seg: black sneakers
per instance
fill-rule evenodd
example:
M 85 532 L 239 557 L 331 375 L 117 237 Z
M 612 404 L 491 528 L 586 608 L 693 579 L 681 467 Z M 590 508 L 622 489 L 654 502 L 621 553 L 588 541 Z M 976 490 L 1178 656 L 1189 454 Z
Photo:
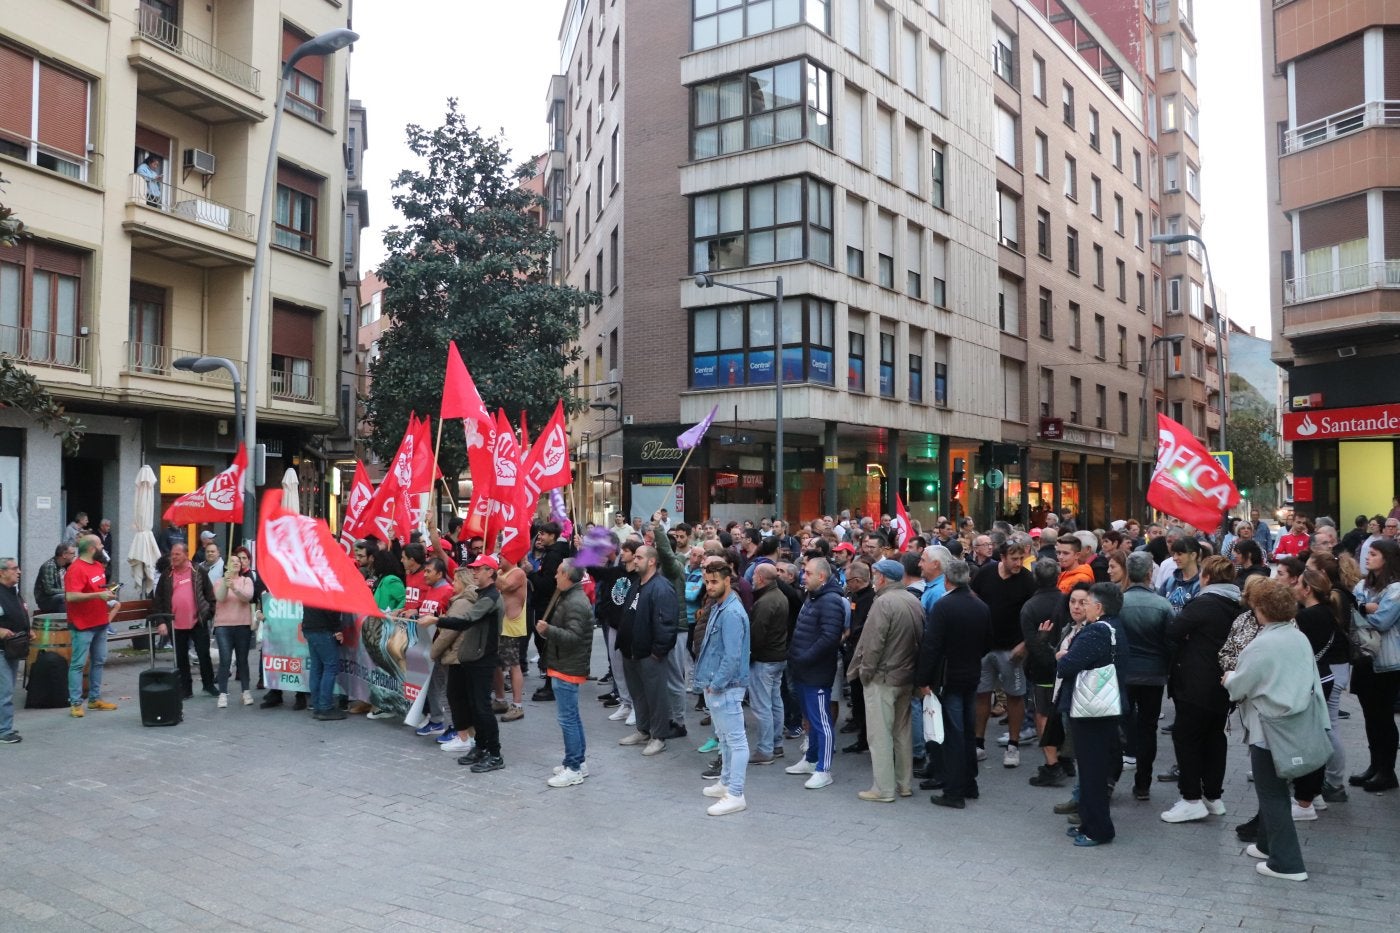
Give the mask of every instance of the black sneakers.
M 702 773 L 702 777 L 706 779 L 714 779 L 719 778 L 722 772 L 722 756 L 716 755 L 707 767 Z
M 504 763 L 503 759 L 499 754 L 491 755 L 483 755 L 480 760 L 471 765 L 470 769 L 472 773 L 484 773 L 500 769 L 504 767 Z
M 1058 763 L 1052 766 L 1046 765 L 1039 766 L 1035 775 L 1031 776 L 1028 782 L 1031 786 L 1044 787 L 1058 787 L 1063 785 L 1067 777 L 1066 772 L 1062 764 Z

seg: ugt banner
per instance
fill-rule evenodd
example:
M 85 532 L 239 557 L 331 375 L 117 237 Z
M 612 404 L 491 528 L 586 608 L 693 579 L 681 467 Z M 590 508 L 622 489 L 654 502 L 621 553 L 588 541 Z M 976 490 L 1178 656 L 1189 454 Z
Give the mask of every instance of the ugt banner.
M 300 628 L 303 607 L 300 602 L 275 598 L 270 592 L 263 595 L 263 620 L 261 631 L 263 685 L 267 688 L 296 692 L 309 692 L 309 655 Z

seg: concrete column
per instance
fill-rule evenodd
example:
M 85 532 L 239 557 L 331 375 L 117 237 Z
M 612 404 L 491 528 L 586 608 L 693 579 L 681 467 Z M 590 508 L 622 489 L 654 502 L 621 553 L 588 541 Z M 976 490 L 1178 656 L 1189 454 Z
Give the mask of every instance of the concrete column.
M 1052 471 L 1054 494 L 1051 508 L 1058 515 L 1062 506 L 1061 456 L 1061 452 L 1057 449 L 1052 451 Z
M 947 516 L 950 512 L 953 459 L 950 448 L 950 440 L 948 435 L 939 435 L 939 478 L 938 511 L 939 515 Z
M 833 516 L 839 515 L 838 492 L 837 480 L 839 472 L 833 468 L 828 468 L 824 466 L 823 474 L 824 480 L 824 512 Z M 838 457 L 838 423 L 834 421 L 826 421 L 824 427 L 823 450 L 824 457 Z
M 901 484 L 900 449 L 901 438 L 899 429 L 888 429 L 888 447 L 886 469 L 886 496 L 882 508 L 892 516 L 896 515 L 895 494 L 900 490 Z
M 1019 522 L 1022 527 L 1028 528 L 1030 521 L 1030 511 L 1028 499 L 1028 490 L 1030 478 L 1031 462 L 1031 453 L 1029 447 L 1021 447 L 1019 453 L 1019 459 L 1022 488 L 1019 513 Z
M 1080 497 L 1078 523 L 1080 528 L 1089 528 L 1093 524 L 1090 520 L 1092 516 L 1088 457 L 1084 454 L 1079 454 L 1079 475 Z
M 1104 472 L 1105 528 L 1115 518 L 1113 504 L 1112 458 L 1105 458 Z

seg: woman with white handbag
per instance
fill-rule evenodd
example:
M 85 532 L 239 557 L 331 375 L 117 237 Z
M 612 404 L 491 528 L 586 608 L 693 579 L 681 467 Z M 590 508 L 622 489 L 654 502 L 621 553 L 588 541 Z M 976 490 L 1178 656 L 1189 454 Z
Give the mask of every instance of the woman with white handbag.
M 1079 775 L 1079 827 L 1070 827 L 1067 833 L 1077 847 L 1092 847 L 1112 842 L 1117 834 L 1110 814 L 1109 791 L 1118 730 L 1123 712 L 1120 663 L 1127 657 L 1128 647 L 1125 630 L 1118 616 L 1122 607 L 1122 591 L 1112 583 L 1095 583 L 1090 589 L 1085 624 L 1066 649 L 1058 653 L 1057 675 L 1062 681 L 1055 706 L 1067 720 L 1074 745 Z

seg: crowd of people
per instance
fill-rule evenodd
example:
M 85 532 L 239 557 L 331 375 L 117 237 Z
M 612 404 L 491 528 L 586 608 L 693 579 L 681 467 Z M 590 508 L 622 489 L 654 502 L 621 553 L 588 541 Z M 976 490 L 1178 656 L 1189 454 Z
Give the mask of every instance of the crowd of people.
M 887 804 L 925 789 L 938 807 L 961 810 L 980 798 L 979 769 L 995 751 L 1005 769 L 1019 768 L 1027 748 L 1040 752 L 1030 785 L 1073 788 L 1070 799 L 1055 803 L 1075 847 L 1113 842 L 1112 791 L 1131 771 L 1133 799 L 1151 801 L 1160 734 L 1170 735 L 1176 764 L 1155 779 L 1176 784 L 1177 799 L 1160 814 L 1168 825 L 1222 816 L 1228 721 L 1237 712 L 1244 726 L 1259 814 L 1235 829 L 1264 875 L 1292 880 L 1307 878 L 1294 824 L 1347 799 L 1350 788 L 1380 794 L 1397 788 L 1395 706 L 1400 687 L 1400 508 L 1387 516 L 1361 517 L 1344 537 L 1327 518 L 1296 518 L 1281 535 L 1257 518 L 1230 521 L 1217 537 L 1174 522 L 1114 521 L 1108 529 L 1078 529 L 1073 515 L 1048 513 L 1029 530 L 1000 521 L 980 531 L 967 519 L 902 530 L 887 516 L 826 516 L 795 526 L 776 521 L 686 524 L 664 513 L 569 534 L 553 521 L 536 525 L 532 552 L 512 566 L 458 533 L 459 519 L 402 547 L 365 538 L 354 553 L 384 618 L 365 620 L 360 636 L 370 654 L 402 658 L 405 645 L 428 638 L 433 665 L 419 734 L 479 774 L 504 768 L 500 724 L 521 720 L 531 665 L 546 679 L 530 699 L 555 703 L 565 753 L 546 783 L 559 788 L 580 785 L 589 775 L 579 689 L 597 674 L 619 745 L 653 758 L 697 723 L 712 816 L 744 811 L 747 768 L 782 763 L 812 791 L 830 786 L 837 763 L 869 754 L 871 781 L 860 800 Z M 172 544 L 155 593 L 156 612 L 169 613 L 185 695 L 192 694 L 191 650 L 205 691 L 227 706 L 230 676 L 239 680 L 242 704 L 253 704 L 247 664 L 262 585 L 241 551 L 192 564 L 182 542 Z M 116 605 L 95 559 L 101 539 L 79 534 L 62 587 L 74 633 L 74 671 L 93 658 L 87 697 L 73 680 L 71 715 L 116 708 L 101 698 L 101 639 L 90 638 Z M 307 608 L 301 623 L 310 654 L 310 692 L 296 696 L 319 720 L 405 718 L 403 697 L 385 690 L 347 707 L 334 695 L 339 645 L 353 621 L 341 613 Z M 1348 775 L 1340 733 L 1342 690 L 1359 699 L 1370 758 L 1367 768 Z M 0 559 L 0 637 L 13 634 L 26 609 L 17 594 L 18 563 Z M 1325 763 L 1302 774 L 1279 774 L 1279 743 L 1326 742 Z M 590 669 L 595 627 L 602 630 L 608 671 Z M 0 738 L 17 740 L 7 702 Z M 209 630 L 219 644 L 219 671 L 210 664 Z M 267 691 L 262 707 L 284 703 L 281 691 Z M 1172 722 L 1160 722 L 1166 696 L 1172 699 Z M 996 716 L 1007 728 L 998 738 L 988 731 Z M 1312 723 L 1283 733 L 1281 721 Z

